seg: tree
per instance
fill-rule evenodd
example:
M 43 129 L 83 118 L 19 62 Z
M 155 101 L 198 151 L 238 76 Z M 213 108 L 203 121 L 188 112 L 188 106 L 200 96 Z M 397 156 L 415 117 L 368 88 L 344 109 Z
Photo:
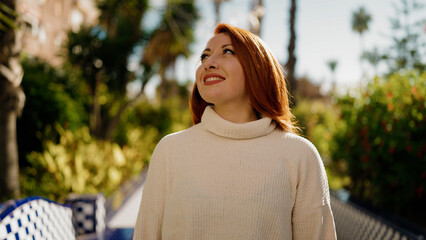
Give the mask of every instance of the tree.
M 361 39 L 361 52 L 363 52 L 363 35 L 369 28 L 369 24 L 372 19 L 371 15 L 366 11 L 364 7 L 360 7 L 357 11 L 353 12 L 352 17 L 352 30 L 359 34 Z
M 25 73 L 22 81 L 21 86 L 26 95 L 26 103 L 21 116 L 17 122 L 17 138 L 19 150 L 19 164 L 21 172 L 25 172 L 29 164 L 27 155 L 33 151 L 43 151 L 43 142 L 48 141 L 59 142 L 59 134 L 55 127 L 58 123 L 65 129 L 74 131 L 88 124 L 88 115 L 86 109 L 90 94 L 86 83 L 80 79 L 79 73 L 71 72 L 70 66 L 63 66 L 59 69 L 54 68 L 47 63 L 37 58 L 24 58 L 21 63 Z
M 390 19 L 393 32 L 391 37 L 393 41 L 393 45 L 388 49 L 386 54 L 384 54 L 384 58 L 388 61 L 390 68 L 390 74 L 398 71 L 401 69 L 418 69 L 420 72 L 425 71 L 426 67 L 425 59 L 426 53 L 426 38 L 424 32 L 426 19 L 420 10 L 425 7 L 416 0 L 400 0 L 399 3 L 394 3 L 395 15 Z M 421 13 L 416 15 L 416 12 Z
M 377 75 L 378 73 L 377 69 L 378 65 L 382 59 L 382 56 L 376 46 L 372 51 L 364 51 L 362 55 L 362 59 L 363 59 L 367 60 L 370 65 L 373 66 L 374 70 L 374 75 L 378 76 Z
M 260 36 L 261 32 L 262 22 L 263 15 L 265 14 L 265 10 L 263 6 L 263 0 L 252 0 L 252 4 L 250 13 L 249 17 L 250 23 L 250 31 L 255 34 L 259 36 Z
M 297 82 L 294 75 L 296 62 L 297 59 L 295 54 L 296 40 L 295 24 L 296 18 L 296 0 L 291 0 L 290 13 L 289 21 L 290 29 L 290 36 L 288 48 L 288 59 L 286 65 L 285 63 L 285 68 L 287 72 L 287 81 L 289 86 L 289 90 L 290 96 L 294 96 L 297 86 Z M 296 105 L 296 101 L 293 97 L 292 105 Z
M 18 17 L 16 13 L 16 1 L 12 0 L 4 0 L 0 5 L 0 101 L 0 181 L 0 196 L 8 198 L 10 197 L 15 198 L 20 195 L 18 150 L 16 136 L 16 120 L 24 106 L 25 99 L 25 95 L 20 86 L 23 75 L 22 67 L 20 62 L 21 42 L 21 33 L 18 29 Z
M 332 82 L 333 88 L 334 90 L 336 83 L 335 74 L 335 70 L 336 68 L 338 63 L 337 60 L 333 59 L 327 62 L 327 64 L 333 76 Z
M 160 94 L 160 99 L 166 99 L 169 95 L 166 73 L 169 67 L 173 70 L 176 61 L 179 56 L 183 56 L 186 58 L 191 54 L 190 45 L 194 39 L 194 33 L 195 23 L 198 18 L 198 15 L 193 1 L 191 0 L 183 2 L 174 0 L 168 0 L 167 3 L 166 10 L 163 15 L 162 21 L 158 27 L 153 31 L 151 39 L 145 49 L 142 61 L 144 65 L 157 66 L 161 81 L 159 88 Z
M 91 101 L 90 125 L 91 133 L 98 138 L 109 140 L 111 139 L 116 128 L 124 111 L 141 96 L 146 82 L 143 78 L 149 78 L 151 73 L 148 67 L 146 72 L 141 76 L 143 84 L 139 92 L 135 98 L 129 99 L 126 94 L 126 87 L 129 82 L 137 80 L 136 73 L 128 69 L 129 58 L 134 52 L 135 48 L 143 43 L 145 38 L 140 26 L 143 17 L 148 5 L 148 0 L 107 0 L 98 2 L 98 7 L 101 11 L 98 25 L 87 28 L 81 28 L 80 32 L 76 33 L 69 32 L 69 41 L 67 47 L 68 55 L 68 59 L 77 71 L 80 71 L 90 87 L 92 102 Z
M 414 221 L 421 225 L 426 226 L 426 220 L 424 216 L 426 209 L 425 201 L 426 177 L 426 143 L 423 138 L 426 134 L 425 113 L 426 79 L 426 72 L 420 73 L 416 71 L 401 71 L 385 77 L 376 77 L 373 81 L 369 82 L 367 87 L 358 94 L 349 94 L 337 98 L 340 120 L 336 122 L 332 138 L 332 158 L 334 167 L 344 166 L 345 171 L 351 179 L 346 187 L 350 190 L 351 196 L 372 206 Z
M 372 18 L 370 14 L 366 11 L 364 7 L 360 7 L 358 10 L 352 13 L 352 30 L 359 34 L 360 38 L 360 49 L 361 53 L 364 52 L 363 34 L 367 31 L 369 27 L 369 23 L 371 22 Z M 361 65 L 361 56 L 360 58 L 360 67 Z M 361 70 L 361 71 L 363 75 L 363 70 Z

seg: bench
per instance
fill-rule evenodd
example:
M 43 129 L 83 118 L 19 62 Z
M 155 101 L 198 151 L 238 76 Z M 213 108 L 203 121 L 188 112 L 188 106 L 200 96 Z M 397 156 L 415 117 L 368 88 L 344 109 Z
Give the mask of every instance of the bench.
M 38 197 L 31 197 L 21 200 L 10 200 L 2 205 L 0 208 L 0 240 L 39 239 L 75 239 L 75 231 L 72 222 L 72 211 L 70 206 L 60 204 L 44 198 Z

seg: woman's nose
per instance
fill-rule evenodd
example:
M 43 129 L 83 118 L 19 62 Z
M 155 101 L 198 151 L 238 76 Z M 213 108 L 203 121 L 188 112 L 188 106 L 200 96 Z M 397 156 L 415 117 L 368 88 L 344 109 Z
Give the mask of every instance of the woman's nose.
M 213 55 L 210 56 L 205 60 L 203 65 L 206 70 L 209 69 L 216 69 L 218 66 L 216 59 L 217 58 Z

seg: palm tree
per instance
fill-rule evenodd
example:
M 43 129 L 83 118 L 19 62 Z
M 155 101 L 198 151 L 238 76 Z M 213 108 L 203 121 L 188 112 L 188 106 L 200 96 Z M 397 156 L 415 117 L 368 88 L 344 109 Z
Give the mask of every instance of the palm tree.
M 189 46 L 194 41 L 194 31 L 195 23 L 198 18 L 198 14 L 193 0 L 182 2 L 174 0 L 168 0 L 166 10 L 164 13 L 162 22 L 157 29 L 153 31 L 151 39 L 145 49 L 142 62 L 146 65 L 151 66 L 158 65 L 158 74 L 160 75 L 161 81 L 159 88 L 160 94 L 160 100 L 165 99 L 169 96 L 168 85 L 166 76 L 166 72 L 169 68 L 173 69 L 177 59 L 180 56 L 188 57 L 191 53 Z
M 366 11 L 364 7 L 360 7 L 357 11 L 353 12 L 352 17 L 352 30 L 356 32 L 360 35 L 361 41 L 361 50 L 363 53 L 363 36 L 364 32 L 368 31 L 369 27 L 369 23 L 371 22 L 372 18 L 370 14 Z
M 8 198 L 15 198 L 20 195 L 18 151 L 16 135 L 16 119 L 20 114 L 23 108 L 25 100 L 25 95 L 20 86 L 23 75 L 22 67 L 20 62 L 21 42 L 22 34 L 17 27 L 16 0 L 3 0 L 0 4 L 0 11 L 3 21 L 0 21 L 0 114 L 0 192 L 0 196 Z
M 289 23 L 290 27 L 290 36 L 288 48 L 288 59 L 286 65 L 285 63 L 285 68 L 287 72 L 287 75 L 286 75 L 289 86 L 289 92 L 290 96 L 294 96 L 297 87 L 297 83 L 294 74 L 295 69 L 296 61 L 297 60 L 295 55 L 296 39 L 295 25 L 296 17 L 296 0 L 291 0 L 290 13 Z M 293 106 L 296 105 L 296 101 L 293 97 L 292 104 Z
M 364 7 L 360 7 L 357 11 L 353 12 L 352 17 L 352 30 L 359 34 L 360 36 L 360 42 L 361 48 L 360 46 L 361 53 L 364 52 L 363 34 L 367 31 L 369 27 L 369 23 L 371 22 L 372 18 L 370 14 L 366 11 Z M 361 65 L 361 56 L 360 58 L 360 67 Z M 363 69 L 362 72 L 363 74 Z
M 332 74 L 332 86 L 334 90 L 336 83 L 335 74 L 335 70 L 337 66 L 338 63 L 336 59 L 335 61 L 333 58 L 333 60 L 329 60 L 327 63 L 328 66 Z
M 259 36 L 260 36 L 261 32 L 261 30 L 262 24 L 261 26 L 263 16 L 265 12 L 265 10 L 263 6 L 263 0 L 252 0 L 252 5 L 250 13 L 250 31 L 255 34 Z

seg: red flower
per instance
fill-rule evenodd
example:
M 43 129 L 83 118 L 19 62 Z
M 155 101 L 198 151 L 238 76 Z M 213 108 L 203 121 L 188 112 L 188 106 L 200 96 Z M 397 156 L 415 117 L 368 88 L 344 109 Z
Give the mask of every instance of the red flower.
M 412 86 L 414 87 L 411 87 L 411 91 L 415 98 L 418 99 L 419 97 L 419 95 L 416 87 Z
M 367 134 L 368 128 L 368 126 L 367 128 L 366 126 L 362 128 L 360 134 L 361 132 L 361 136 L 365 136 Z
M 421 185 L 420 187 L 417 188 L 417 195 L 418 199 L 421 199 L 422 197 L 422 193 L 424 189 Z
M 362 156 L 361 161 L 365 163 L 366 163 L 370 161 L 370 157 L 368 156 Z
M 387 105 L 388 111 L 392 111 L 394 109 L 394 105 L 393 104 L 389 102 Z

